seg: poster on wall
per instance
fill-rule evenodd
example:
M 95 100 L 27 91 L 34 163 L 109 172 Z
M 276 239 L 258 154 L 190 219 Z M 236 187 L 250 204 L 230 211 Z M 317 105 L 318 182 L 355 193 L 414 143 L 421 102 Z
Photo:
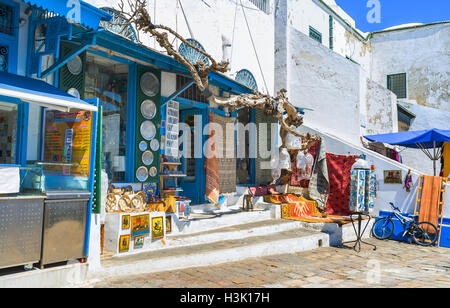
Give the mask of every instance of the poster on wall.
M 119 253 L 126 252 L 130 251 L 129 250 L 130 240 L 130 235 L 121 235 L 119 241 Z
M 179 132 L 179 103 L 175 101 L 169 101 L 166 106 L 165 134 L 164 143 L 164 154 L 167 156 L 178 157 L 178 150 L 179 146 L 178 142 Z
M 155 239 L 163 238 L 164 236 L 164 223 L 163 219 L 165 219 L 161 216 L 162 217 L 152 217 L 152 238 Z
M 384 170 L 384 184 L 402 184 L 402 170 Z
M 92 112 L 88 111 L 74 112 L 63 112 L 48 110 L 45 113 L 44 153 L 43 157 L 45 162 L 73 163 L 78 165 L 78 166 L 61 170 L 55 170 L 55 172 L 62 172 L 62 175 L 68 175 L 76 177 L 84 177 L 89 176 L 90 155 L 92 132 Z
M 132 216 L 131 221 L 131 229 L 132 227 L 131 233 L 132 237 L 149 234 L 150 232 L 149 218 L 149 214 L 146 214 L 142 215 Z

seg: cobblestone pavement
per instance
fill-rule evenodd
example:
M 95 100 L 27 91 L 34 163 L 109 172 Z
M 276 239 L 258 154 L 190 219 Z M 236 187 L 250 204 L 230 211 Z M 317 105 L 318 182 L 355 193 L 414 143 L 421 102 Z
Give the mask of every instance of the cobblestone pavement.
M 345 248 L 321 248 L 316 250 L 298 253 L 248 259 L 242 261 L 206 267 L 199 267 L 173 271 L 149 274 L 133 275 L 117 278 L 111 278 L 85 286 L 102 288 L 113 287 L 178 288 L 239 288 L 262 287 L 277 288 L 320 287 L 340 288 L 353 287 L 441 287 L 450 288 L 450 249 L 444 248 L 428 248 L 392 241 L 380 241 L 371 238 L 368 242 L 378 245 L 375 252 L 368 246 L 363 244 L 361 253 Z

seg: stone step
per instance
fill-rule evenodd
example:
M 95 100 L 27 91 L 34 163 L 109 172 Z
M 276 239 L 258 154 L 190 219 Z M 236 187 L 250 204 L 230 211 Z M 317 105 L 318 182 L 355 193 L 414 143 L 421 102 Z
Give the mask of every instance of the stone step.
M 242 224 L 233 225 L 227 227 L 182 235 L 168 235 L 166 239 L 166 247 L 169 248 L 211 243 L 227 240 L 235 240 L 250 237 L 260 236 L 297 229 L 303 226 L 303 223 L 295 221 L 268 219 L 270 220 L 265 220 Z
M 258 210 L 250 212 L 244 212 L 237 208 L 230 208 L 225 211 L 203 212 L 197 212 L 190 215 L 189 220 L 177 220 L 173 222 L 177 227 L 173 229 L 179 230 L 176 234 L 190 234 L 214 230 L 237 225 L 268 220 L 272 218 L 270 210 Z
M 193 245 L 181 247 L 164 249 L 136 254 L 132 255 L 120 256 L 102 260 L 102 268 L 90 273 L 90 279 L 96 279 L 108 276 L 114 276 L 129 275 L 133 273 L 140 274 L 173 270 L 192 267 L 203 266 L 208 266 L 217 264 L 237 261 L 249 258 L 306 251 L 329 246 L 329 235 L 324 233 L 310 230 L 300 229 L 295 229 L 291 230 L 264 235 L 255 236 L 238 239 L 225 240 L 211 243 Z

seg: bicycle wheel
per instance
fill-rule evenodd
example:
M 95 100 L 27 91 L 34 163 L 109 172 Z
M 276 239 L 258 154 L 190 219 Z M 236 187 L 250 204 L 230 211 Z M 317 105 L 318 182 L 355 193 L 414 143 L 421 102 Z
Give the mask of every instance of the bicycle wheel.
M 427 222 L 419 222 L 415 227 L 412 234 L 412 237 L 415 243 L 422 246 L 431 246 L 435 244 L 438 238 L 438 232 L 437 228 L 434 224 Z
M 372 228 L 372 233 L 374 237 L 380 240 L 382 240 L 390 238 L 394 232 L 394 222 L 389 218 L 381 218 L 375 222 Z

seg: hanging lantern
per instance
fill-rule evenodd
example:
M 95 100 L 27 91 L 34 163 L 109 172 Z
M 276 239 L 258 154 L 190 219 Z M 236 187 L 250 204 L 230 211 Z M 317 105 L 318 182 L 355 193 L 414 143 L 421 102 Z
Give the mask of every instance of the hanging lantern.
M 302 139 L 290 133 L 287 133 L 286 140 L 286 144 L 289 149 L 300 149 L 302 146 Z M 291 129 L 295 130 L 295 126 L 291 126 Z
M 274 169 L 273 168 L 271 174 L 274 181 L 275 183 L 281 176 L 281 169 L 277 168 Z
M 288 151 L 286 148 L 282 148 L 282 149 L 279 155 L 279 167 L 280 169 L 284 169 L 290 171 L 291 169 L 291 159 Z

